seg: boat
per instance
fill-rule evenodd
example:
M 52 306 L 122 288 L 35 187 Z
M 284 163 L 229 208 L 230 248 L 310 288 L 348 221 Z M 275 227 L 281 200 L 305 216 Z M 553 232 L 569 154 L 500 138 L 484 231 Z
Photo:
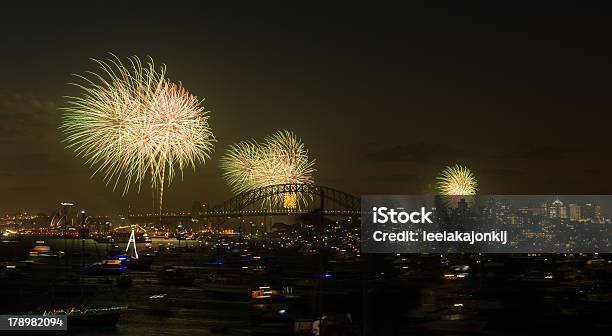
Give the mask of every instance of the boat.
M 121 254 L 119 255 L 109 256 L 105 257 L 102 261 L 91 264 L 85 268 L 85 273 L 89 275 L 103 275 L 122 274 L 129 270 L 149 270 L 156 256 L 148 254 L 137 257 L 131 257 L 125 254 Z
M 43 241 L 36 241 L 35 245 L 29 252 L 29 256 L 28 260 L 32 261 L 37 262 L 45 263 L 51 260 L 59 258 L 58 254 L 52 252 L 51 247 Z
M 21 315 L 62 315 L 66 316 L 68 326 L 112 326 L 116 325 L 122 314 L 127 313 L 128 306 L 113 306 L 99 307 L 83 306 L 75 307 L 50 307 L 40 308 L 35 311 L 31 311 Z M 125 272 L 127 269 L 122 258 L 110 258 L 91 265 L 85 268 L 85 272 L 104 274 Z M 73 295 L 87 295 L 88 290 L 81 280 L 81 276 L 79 273 L 78 278 L 68 277 L 68 281 L 60 284 L 65 286 L 58 287 L 55 283 L 51 293 L 54 295 L 59 294 L 67 289 L 66 293 Z M 37 242 L 36 252 L 45 254 L 49 250 L 43 242 Z M 81 256 L 84 251 L 81 248 Z
M 114 245 L 109 251 L 109 255 L 108 259 L 114 258 L 125 261 L 124 263 L 129 269 L 136 270 L 149 270 L 152 263 L 154 262 L 156 255 L 152 253 L 138 254 L 136 247 L 135 242 L 131 241 L 127 246 L 125 250 L 121 248 L 117 245 Z
M 129 269 L 134 270 L 149 270 L 151 265 L 154 261 L 156 257 L 156 254 L 149 253 L 138 255 L 133 255 L 131 256 L 125 253 L 125 251 L 111 251 L 111 255 L 108 256 L 104 259 L 114 259 L 121 260 L 125 266 Z
M 84 273 L 88 275 L 106 275 L 123 274 L 128 270 L 127 265 L 127 257 L 120 257 L 114 258 L 110 258 L 108 257 L 100 262 L 96 262 L 85 267 Z
M 113 306 L 115 307 L 101 308 L 79 308 L 73 307 L 65 309 L 57 309 L 45 311 L 41 315 L 66 315 L 68 324 L 70 326 L 80 325 L 97 326 L 112 326 L 116 324 L 123 313 L 127 311 L 128 306 Z

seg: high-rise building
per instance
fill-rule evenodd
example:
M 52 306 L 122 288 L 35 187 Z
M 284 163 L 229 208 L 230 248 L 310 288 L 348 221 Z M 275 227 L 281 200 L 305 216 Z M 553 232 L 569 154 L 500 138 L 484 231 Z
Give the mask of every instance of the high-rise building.
M 559 218 L 564 219 L 568 218 L 567 207 L 562 206 L 562 207 L 559 208 Z
M 604 222 L 603 216 L 601 214 L 601 206 L 599 205 L 595 205 L 594 208 L 594 222 L 596 223 L 603 224 Z
M 552 218 L 557 218 L 564 219 L 568 217 L 567 214 L 567 209 L 564 205 L 563 202 L 557 199 L 551 205 L 548 210 L 549 210 L 549 217 Z
M 586 203 L 582 208 L 582 219 L 594 223 L 598 223 L 603 224 L 605 221 L 601 213 L 601 206 L 592 204 L 593 203 Z
M 540 204 L 541 205 L 537 208 L 537 212 L 534 213 L 535 215 L 547 217 L 549 216 L 549 208 L 548 203 L 544 202 Z
M 576 204 L 569 204 L 568 206 L 569 216 L 570 220 L 574 221 L 578 221 L 582 220 L 581 208 L 580 205 Z

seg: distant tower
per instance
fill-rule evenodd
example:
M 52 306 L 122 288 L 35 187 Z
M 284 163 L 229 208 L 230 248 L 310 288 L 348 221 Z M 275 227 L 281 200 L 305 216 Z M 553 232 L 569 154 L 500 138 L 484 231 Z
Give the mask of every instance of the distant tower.
M 576 204 L 569 204 L 568 207 L 569 212 L 569 216 L 570 220 L 574 221 L 578 221 L 582 220 L 581 212 L 581 208 L 580 205 Z
M 553 202 L 552 203 L 550 208 L 549 209 L 549 217 L 552 218 L 559 218 L 564 219 L 562 218 L 567 218 L 567 213 L 566 208 L 563 203 L 563 202 L 558 199 Z
M 589 221 L 593 223 L 595 222 L 596 215 L 596 211 L 595 206 L 591 203 L 586 203 L 582 209 L 582 219 L 586 221 Z
M 594 210 L 595 218 L 595 223 L 601 224 L 605 223 L 605 222 L 602 215 L 601 214 L 601 206 L 599 205 L 595 205 L 595 212 Z

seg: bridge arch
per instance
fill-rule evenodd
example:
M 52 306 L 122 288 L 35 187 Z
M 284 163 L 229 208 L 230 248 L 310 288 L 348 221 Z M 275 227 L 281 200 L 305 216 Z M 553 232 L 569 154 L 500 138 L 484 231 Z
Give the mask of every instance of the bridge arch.
M 314 208 L 320 208 L 321 197 L 324 201 L 324 213 L 330 215 L 336 214 L 339 215 L 358 215 L 361 210 L 361 205 L 360 198 L 339 190 L 324 186 L 309 184 L 280 184 L 262 187 L 239 194 L 212 208 L 203 215 L 206 216 L 258 215 L 266 212 L 275 213 L 286 213 L 288 214 L 310 212 Z M 250 206 L 259 205 L 265 200 L 277 195 L 285 195 L 288 194 L 301 194 L 308 195 L 312 200 L 310 203 L 312 209 L 265 209 L 249 208 Z

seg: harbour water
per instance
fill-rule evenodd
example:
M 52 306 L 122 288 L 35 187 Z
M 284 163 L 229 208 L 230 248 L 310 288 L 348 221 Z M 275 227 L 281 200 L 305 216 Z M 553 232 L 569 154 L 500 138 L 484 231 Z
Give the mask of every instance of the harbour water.
M 198 278 L 194 286 L 163 286 L 159 284 L 157 274 L 163 265 L 176 265 L 198 275 L 211 272 L 211 268 L 194 266 L 192 260 L 196 253 L 188 253 L 166 257 L 161 257 L 147 271 L 129 271 L 129 275 L 132 279 L 132 286 L 128 288 L 119 288 L 116 284 L 116 276 L 79 276 L 80 264 L 86 265 L 104 258 L 112 246 L 89 239 L 45 239 L 45 243 L 49 245 L 54 252 L 65 251 L 67 256 L 61 259 L 44 261 L 48 265 L 37 265 L 24 271 L 20 280 L 2 288 L 3 312 L 8 313 L 20 311 L 29 307 L 64 307 L 68 306 L 85 307 L 128 306 L 128 310 L 114 327 L 81 327 L 71 328 L 72 335 L 188 335 L 192 334 L 205 335 L 211 333 L 209 330 L 220 326 L 231 325 L 227 330 L 228 335 L 248 335 L 249 319 L 248 301 L 250 300 L 248 286 L 242 286 L 246 290 L 223 296 L 207 292 Z M 17 242 L 2 243 L 3 256 L 11 256 L 10 260 L 5 260 L 4 264 L 10 264 L 17 260 L 26 260 L 29 249 L 34 242 L 28 238 Z M 153 243 L 156 247 L 163 246 L 179 246 L 179 241 L 172 239 L 154 239 Z M 165 294 L 167 299 L 162 303 L 149 299 L 152 295 Z M 164 304 L 168 313 L 157 313 L 155 305 Z M 140 253 L 145 253 L 145 243 L 137 243 Z M 66 284 L 74 289 L 66 293 Z M 197 244 L 189 240 L 187 246 Z M 186 246 L 186 241 L 181 241 L 181 246 Z
M 16 242 L 3 242 L 0 247 L 4 266 L 15 266 L 21 271 L 18 277 L 4 276 L 0 278 L 1 312 L 6 314 L 52 307 L 93 307 L 128 306 L 127 311 L 115 326 L 71 327 L 69 333 L 73 335 L 293 335 L 294 321 L 317 319 L 320 313 L 350 314 L 352 335 L 431 335 L 460 333 L 501 335 L 528 330 L 528 334 L 545 334 L 557 331 L 588 330 L 599 333 L 610 329 L 611 325 L 605 314 L 612 306 L 609 289 L 600 287 L 609 277 L 609 266 L 600 269 L 580 268 L 571 265 L 584 265 L 586 259 L 525 260 L 504 256 L 487 257 L 448 255 L 381 255 L 365 257 L 342 257 L 329 254 L 300 254 L 295 251 L 272 252 L 268 255 L 249 252 L 250 259 L 234 261 L 229 253 L 220 259 L 208 245 L 194 241 L 181 241 L 180 246 L 190 248 L 166 253 L 168 247 L 178 247 L 179 241 L 172 239 L 153 239 L 153 251 L 158 254 L 149 270 L 130 270 L 131 287 L 118 286 L 118 275 L 83 275 L 83 266 L 103 259 L 112 246 L 91 240 L 69 239 L 45 239 L 53 252 L 65 251 L 64 257 L 33 264 L 24 263 L 36 239 L 22 239 Z M 289 288 L 298 299 L 282 305 L 260 304 L 252 298 L 251 291 L 262 286 L 281 289 Z M 192 285 L 160 283 L 159 272 L 168 265 L 175 266 L 196 278 Z M 291 322 L 269 328 L 257 321 L 268 313 L 291 316 Z M 145 243 L 137 243 L 139 254 L 147 253 Z M 569 280 L 575 272 L 582 274 L 582 280 Z M 524 321 L 523 326 L 514 321 Z

